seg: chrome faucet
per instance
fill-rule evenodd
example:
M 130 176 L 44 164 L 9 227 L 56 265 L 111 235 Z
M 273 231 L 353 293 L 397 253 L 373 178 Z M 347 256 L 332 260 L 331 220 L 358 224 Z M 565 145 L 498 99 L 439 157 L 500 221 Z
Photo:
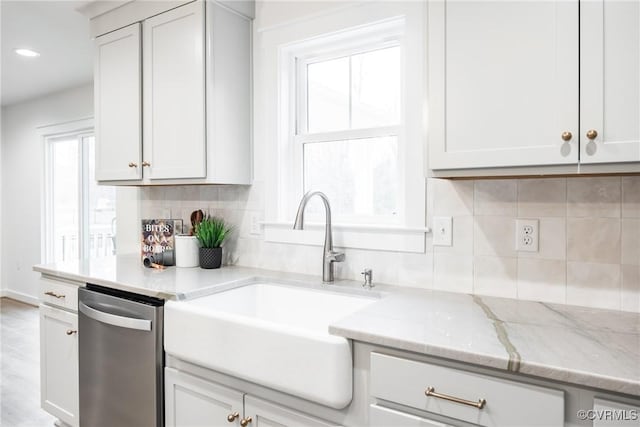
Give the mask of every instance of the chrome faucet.
M 325 194 L 319 191 L 309 191 L 302 198 L 297 212 L 293 230 L 303 230 L 304 224 L 304 211 L 308 202 L 313 196 L 318 195 L 323 201 L 325 209 L 325 237 L 323 253 L 323 282 L 334 282 L 334 273 L 333 262 L 343 262 L 345 257 L 344 253 L 333 251 L 331 219 L 331 210 L 328 198 Z

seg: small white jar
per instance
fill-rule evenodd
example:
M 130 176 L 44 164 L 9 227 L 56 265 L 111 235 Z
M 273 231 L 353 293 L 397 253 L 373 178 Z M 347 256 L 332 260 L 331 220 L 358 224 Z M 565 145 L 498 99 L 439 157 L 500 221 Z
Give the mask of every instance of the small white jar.
M 199 264 L 199 242 L 195 236 L 185 235 L 177 235 L 175 238 L 175 247 L 176 267 L 197 267 Z

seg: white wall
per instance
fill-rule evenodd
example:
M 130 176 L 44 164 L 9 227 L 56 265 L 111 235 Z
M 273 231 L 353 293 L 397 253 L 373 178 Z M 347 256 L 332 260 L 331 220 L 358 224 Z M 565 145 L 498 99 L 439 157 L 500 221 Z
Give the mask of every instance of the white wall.
M 52 95 L 2 108 L 2 149 L 0 181 L 3 185 L 0 221 L 2 233 L 1 247 L 2 255 L 2 283 L 5 295 L 31 302 L 36 302 L 38 274 L 32 271 L 32 266 L 41 262 L 41 251 L 43 236 L 41 229 L 44 155 L 44 144 L 37 131 L 38 127 L 62 123 L 93 116 L 93 85 L 86 85 Z
M 346 249 L 346 261 L 336 266 L 336 277 L 361 280 L 360 271 L 367 266 L 374 269 L 374 281 L 429 289 L 635 311 L 640 313 L 640 254 L 637 243 L 640 238 L 640 176 L 533 179 L 470 180 L 456 181 L 427 179 L 427 226 L 432 215 L 453 217 L 453 245 L 449 247 L 433 247 L 431 236 L 427 236 L 425 253 L 407 253 Z M 276 129 L 273 101 L 277 96 L 277 63 L 267 50 L 274 41 L 284 44 L 298 41 L 289 37 L 291 28 L 316 25 L 330 16 L 332 26 L 338 25 L 348 13 L 344 2 L 258 2 L 254 44 L 255 182 L 253 186 L 191 186 L 146 188 L 141 191 L 140 216 L 147 218 L 170 216 L 188 221 L 191 210 L 202 209 L 223 217 L 237 226 L 234 236 L 225 249 L 225 262 L 270 269 L 321 275 L 323 247 L 265 242 L 261 236 L 251 234 L 251 220 L 253 216 L 264 217 L 271 195 L 268 187 L 269 177 L 276 173 L 277 164 L 269 160 L 269 154 L 275 150 Z M 518 253 L 514 250 L 516 217 L 540 218 L 540 251 L 536 253 Z M 401 4 L 388 2 L 389 9 L 393 14 L 393 4 Z M 607 233 L 592 233 L 593 230 L 607 230 Z M 353 7 L 364 10 L 363 2 Z

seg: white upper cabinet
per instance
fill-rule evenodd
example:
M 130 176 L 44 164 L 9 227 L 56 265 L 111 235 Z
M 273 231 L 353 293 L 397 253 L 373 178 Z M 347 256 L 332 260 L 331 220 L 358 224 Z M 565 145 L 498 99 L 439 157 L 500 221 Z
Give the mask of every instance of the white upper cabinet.
M 633 162 L 640 162 L 640 9 L 638 1 L 617 0 L 605 1 L 592 0 L 522 1 L 470 1 L 434 0 L 429 2 L 429 166 L 435 176 L 478 175 L 504 175 L 591 172 L 629 172 Z M 589 163 L 609 163 L 607 169 L 589 167 Z
M 165 184 L 250 184 L 252 179 L 251 124 L 251 19 L 236 10 L 213 1 L 198 0 L 177 7 L 171 3 L 166 3 L 167 11 L 158 11 L 159 3 L 132 0 L 123 7 L 93 18 L 92 29 L 111 29 L 130 17 L 142 21 L 96 37 L 96 63 L 97 181 L 108 184 L 142 185 Z
M 96 141 L 96 179 L 100 181 L 111 180 L 137 180 L 142 178 L 141 155 L 141 47 L 140 24 L 136 23 L 94 39 L 94 82 Z
M 195 2 L 161 14 L 144 21 L 143 48 L 144 114 L 144 157 L 149 179 L 194 178 L 206 178 L 205 103 L 205 57 L 204 2 Z
M 636 0 L 589 0 L 581 3 L 581 45 L 580 49 L 581 71 L 581 116 L 580 133 L 581 146 L 580 163 L 640 162 L 640 2 Z M 636 170 L 640 171 L 640 164 Z

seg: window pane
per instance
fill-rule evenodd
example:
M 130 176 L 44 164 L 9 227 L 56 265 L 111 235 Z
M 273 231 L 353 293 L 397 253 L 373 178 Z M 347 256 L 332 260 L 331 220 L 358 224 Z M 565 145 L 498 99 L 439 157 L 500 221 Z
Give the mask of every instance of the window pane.
M 88 152 L 87 160 L 88 162 L 88 191 L 89 249 L 88 256 L 92 258 L 115 254 L 115 202 L 116 198 L 115 187 L 111 186 L 97 185 L 95 178 L 95 138 L 93 136 L 84 138 Z
M 349 57 L 336 59 L 307 65 L 307 84 L 308 132 L 321 132 L 347 129 L 349 125 Z
M 381 137 L 376 138 L 316 143 L 308 143 L 304 145 L 304 190 L 319 190 L 325 192 L 331 201 L 332 212 L 336 218 L 357 217 L 369 216 L 382 217 L 392 217 L 397 214 L 398 200 L 397 137 Z M 325 215 L 321 204 L 309 204 L 309 214 Z
M 78 186 L 79 178 L 78 164 L 79 160 L 79 150 L 77 138 L 53 141 L 52 146 L 52 181 L 51 186 L 52 198 L 53 251 L 54 261 L 58 262 L 79 257 L 79 190 Z
M 352 128 L 364 128 L 399 124 L 400 118 L 400 93 L 401 89 L 400 70 L 400 47 L 393 47 L 359 54 L 352 56 Z

